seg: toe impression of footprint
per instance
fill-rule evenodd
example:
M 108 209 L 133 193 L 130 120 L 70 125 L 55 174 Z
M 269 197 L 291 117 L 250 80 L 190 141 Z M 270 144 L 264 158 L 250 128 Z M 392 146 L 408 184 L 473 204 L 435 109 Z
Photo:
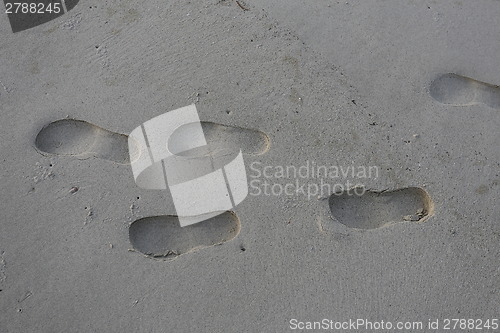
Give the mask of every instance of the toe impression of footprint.
M 431 96 L 440 103 L 458 106 L 472 105 L 482 103 L 494 108 L 500 109 L 500 87 L 487 83 L 479 81 L 463 76 L 451 73 L 450 73 L 439 76 L 431 83 L 430 90 Z
M 426 191 L 417 187 L 409 187 L 390 191 L 384 191 L 378 192 L 369 190 L 360 196 L 351 193 L 333 194 L 330 196 L 329 203 L 331 214 L 336 220 L 350 228 L 359 229 L 375 229 L 399 223 L 407 222 L 411 221 L 416 222 L 423 222 L 434 213 L 434 206 L 430 197 Z

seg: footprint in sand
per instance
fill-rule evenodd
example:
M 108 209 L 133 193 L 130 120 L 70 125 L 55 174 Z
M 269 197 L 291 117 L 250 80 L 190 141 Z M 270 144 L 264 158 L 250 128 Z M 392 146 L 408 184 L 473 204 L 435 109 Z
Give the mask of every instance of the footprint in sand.
M 36 148 L 41 152 L 58 155 L 74 156 L 82 158 L 93 157 L 101 158 L 123 164 L 130 164 L 128 136 L 107 130 L 82 120 L 68 119 L 63 119 L 52 122 L 43 128 L 38 134 L 35 141 Z M 202 122 L 202 127 L 207 140 L 213 149 L 232 151 L 240 148 L 244 154 L 257 155 L 264 153 L 269 149 L 269 140 L 266 134 L 259 131 L 229 126 L 208 122 Z M 134 150 L 130 155 L 134 160 L 139 157 L 139 147 L 131 144 L 130 148 Z
M 332 215 L 336 220 L 350 228 L 361 229 L 374 229 L 398 223 L 410 221 L 418 222 L 422 222 L 432 215 L 434 210 L 434 206 L 430 197 L 426 191 L 417 187 L 411 187 L 388 191 L 377 192 L 368 190 L 362 195 L 355 195 L 353 191 L 349 191 L 350 195 L 345 192 L 341 194 L 332 194 L 329 199 L 329 204 Z
M 135 250 L 153 258 L 173 258 L 186 253 L 193 252 L 199 249 L 222 244 L 236 237 L 240 231 L 240 223 L 238 217 L 232 212 L 226 212 L 215 217 L 208 219 L 204 222 L 184 227 L 180 227 L 176 216 L 160 216 L 148 217 L 137 220 L 132 223 L 129 228 L 129 238 L 132 245 Z
M 44 127 L 38 134 L 35 141 L 36 148 L 42 152 L 58 155 L 76 156 L 81 158 L 92 157 L 92 156 L 116 162 L 122 164 L 130 164 L 129 153 L 128 136 L 123 134 L 115 133 L 84 121 L 72 119 L 61 119 L 53 122 Z M 135 157 L 139 152 L 138 149 L 130 155 Z
M 206 140 L 206 145 L 196 148 L 186 150 L 177 148 L 182 147 L 191 133 L 196 132 L 198 123 L 191 123 L 180 126 L 169 139 L 167 145 L 170 151 L 182 150 L 182 152 L 176 154 L 179 156 L 186 156 L 199 157 L 208 154 L 214 157 L 228 155 L 235 155 L 241 150 L 244 155 L 260 155 L 265 153 L 269 150 L 270 144 L 269 137 L 261 131 L 223 125 L 210 122 L 201 122 L 201 126 Z
M 216 150 L 221 150 L 229 152 L 238 152 L 241 148 L 242 154 L 255 155 L 259 155 L 263 154 L 269 150 L 270 142 L 269 137 L 263 132 L 255 130 L 229 126 L 208 122 L 201 122 L 202 128 L 208 145 L 211 151 Z
M 477 81 L 473 79 L 455 74 L 449 73 L 440 76 L 431 83 L 430 89 L 430 93 L 433 98 L 442 103 L 458 106 L 472 105 L 482 103 L 494 108 L 500 108 L 500 87 L 488 83 Z

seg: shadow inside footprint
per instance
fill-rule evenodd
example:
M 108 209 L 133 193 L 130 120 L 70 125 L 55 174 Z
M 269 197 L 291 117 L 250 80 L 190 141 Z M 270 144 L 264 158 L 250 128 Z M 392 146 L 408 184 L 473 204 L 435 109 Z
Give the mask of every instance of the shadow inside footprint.
M 425 190 L 417 187 L 410 187 L 391 191 L 384 191 L 380 192 L 370 191 L 366 191 L 361 196 L 357 195 L 351 191 L 340 194 L 332 194 L 329 200 L 329 204 L 332 215 L 337 221 L 351 228 L 362 229 L 374 229 L 393 224 L 407 221 L 422 222 L 433 214 L 433 204 L 431 199 Z
M 449 73 L 440 76 L 431 83 L 430 90 L 431 96 L 440 103 L 458 106 L 472 105 L 482 103 L 494 108 L 500 108 L 500 88 L 497 86 L 483 82 L 477 81 L 473 79 L 455 74 Z
M 148 256 L 157 258 L 162 257 L 175 257 L 198 249 L 221 244 L 226 242 L 232 239 L 238 235 L 240 230 L 240 223 L 238 217 L 232 212 L 229 211 L 199 223 L 184 227 L 180 227 L 177 216 L 156 216 L 143 218 L 135 221 L 130 225 L 129 232 L 130 241 L 134 249 Z
M 59 155 L 88 156 L 93 156 L 113 161 L 122 164 L 130 164 L 128 136 L 121 134 L 112 132 L 81 120 L 69 119 L 61 119 L 53 122 L 44 127 L 38 134 L 35 141 L 36 148 L 42 152 Z M 131 153 L 131 156 L 137 156 L 138 150 Z

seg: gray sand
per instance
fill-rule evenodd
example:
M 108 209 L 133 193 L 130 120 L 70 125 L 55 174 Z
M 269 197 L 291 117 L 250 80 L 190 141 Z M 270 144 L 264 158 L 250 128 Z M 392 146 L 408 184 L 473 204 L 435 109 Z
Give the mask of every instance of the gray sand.
M 365 1 L 361 3 L 287 0 L 203 1 L 82 1 L 68 13 L 42 25 L 13 34 L 5 14 L 0 21 L 0 87 L 2 179 L 0 237 L 0 332 L 290 332 L 290 320 L 307 321 L 365 319 L 376 321 L 422 321 L 425 327 L 429 319 L 439 319 L 441 332 L 445 318 L 499 318 L 500 255 L 499 194 L 500 150 L 500 80 L 500 1 Z M 265 166 L 306 165 L 377 166 L 379 175 L 362 181 L 369 190 L 391 194 L 383 198 L 366 196 L 353 201 L 318 195 L 248 196 L 235 210 L 236 217 L 227 213 L 191 232 L 175 227 L 175 209 L 169 191 L 142 190 L 134 183 L 124 135 L 151 118 L 195 102 L 201 120 L 234 136 L 234 128 L 249 129 L 236 142 L 251 153 L 244 156 L 250 178 L 252 162 Z M 262 133 L 266 144 L 249 133 Z M 282 185 L 289 180 L 278 178 L 272 181 Z

